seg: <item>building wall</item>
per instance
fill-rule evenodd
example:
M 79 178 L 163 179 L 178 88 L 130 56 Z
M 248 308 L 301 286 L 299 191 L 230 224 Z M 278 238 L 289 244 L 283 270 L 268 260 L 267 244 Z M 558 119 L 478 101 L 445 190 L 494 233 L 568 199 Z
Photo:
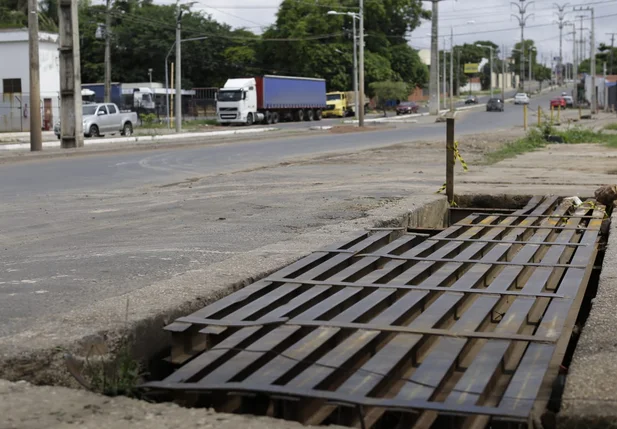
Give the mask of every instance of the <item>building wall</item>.
M 29 51 L 27 30 L 1 30 L 0 35 L 0 58 L 9 58 L 11 61 L 3 61 L 0 70 L 0 132 L 15 131 L 28 131 L 31 112 L 30 108 L 29 79 Z M 43 129 L 53 129 L 53 123 L 59 119 L 59 88 L 60 84 L 59 75 L 59 56 L 57 40 L 57 35 L 46 33 L 39 33 L 40 88 L 41 116 Z M 4 79 L 21 79 L 21 92 L 8 93 L 4 91 Z

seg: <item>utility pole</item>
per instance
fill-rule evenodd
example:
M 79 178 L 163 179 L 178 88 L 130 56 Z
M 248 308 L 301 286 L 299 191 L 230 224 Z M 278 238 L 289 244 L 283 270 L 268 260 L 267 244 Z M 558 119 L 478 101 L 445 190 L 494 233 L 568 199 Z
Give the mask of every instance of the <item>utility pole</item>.
M 104 95 L 104 103 L 111 103 L 111 54 L 110 50 L 111 34 L 111 0 L 106 0 L 106 13 L 105 36 L 104 66 L 105 70 Z
M 596 59 L 595 36 L 595 22 L 594 7 L 575 7 L 574 10 L 577 11 L 583 11 L 590 12 L 591 16 L 591 23 L 590 46 L 590 63 L 591 85 L 591 113 L 594 114 L 597 112 L 596 75 Z M 582 26 L 582 17 L 581 19 L 581 28 Z
M 359 102 L 358 123 L 359 127 L 364 127 L 364 109 L 365 103 L 364 99 L 365 83 L 364 38 L 365 27 L 364 26 L 364 0 L 360 0 L 359 3 L 359 69 L 359 96 L 360 104 Z
M 584 40 L 583 27 L 583 20 L 585 17 L 585 15 L 578 15 L 575 17 L 580 19 L 580 28 L 579 26 L 580 34 L 580 42 L 579 40 L 580 46 L 579 53 L 580 61 L 582 62 L 585 58 Z
M 522 91 L 524 88 L 524 67 L 525 57 L 524 53 L 525 49 L 524 33 L 524 29 L 526 22 L 528 18 L 535 14 L 531 14 L 527 15 L 527 9 L 530 5 L 534 3 L 533 1 L 525 3 L 526 0 L 519 0 L 520 4 L 512 2 L 510 4 L 517 7 L 520 16 L 513 14 L 511 15 L 518 20 L 521 31 L 520 68 L 520 81 L 519 85 Z
M 617 33 L 606 33 L 606 34 L 611 36 L 611 46 L 609 68 L 609 74 L 613 74 L 613 54 L 614 42 L 615 36 Z
M 176 35 L 176 57 L 175 64 L 176 70 L 175 83 L 176 87 L 175 110 L 175 119 L 176 117 L 175 128 L 177 133 L 181 133 L 182 119 L 182 106 L 181 83 L 181 20 L 183 11 L 180 9 L 177 16 Z
M 354 99 L 354 108 L 355 116 L 359 118 L 359 103 L 358 80 L 357 45 L 356 23 L 357 15 L 352 15 L 353 33 L 353 77 Z
M 501 93 L 502 97 L 502 101 L 505 102 L 505 84 L 506 64 L 507 59 L 506 54 L 506 49 L 504 44 L 502 47 L 503 53 L 502 70 L 502 74 L 501 85 L 502 89 Z
M 575 89 L 575 94 L 574 99 L 576 103 L 577 73 L 577 61 L 576 54 L 577 50 L 576 47 L 577 43 L 576 36 L 576 27 L 575 23 L 571 22 L 566 22 L 564 25 L 573 27 L 571 32 L 573 39 L 572 65 L 571 76 L 573 83 L 573 89 Z
M 30 110 L 30 145 L 31 151 L 42 151 L 42 146 L 41 120 L 40 97 L 40 75 L 39 52 L 39 37 L 38 14 L 38 4 L 37 0 L 28 0 L 28 19 L 29 41 L 29 76 Z
M 454 53 L 453 28 L 451 25 L 450 44 L 451 45 L 450 58 L 450 109 L 453 113 L 454 109 L 454 104 L 453 95 L 454 91 L 453 80 L 453 69 L 454 57 L 453 58 Z
M 558 10 L 557 14 L 558 18 L 559 38 L 559 59 L 557 67 L 558 73 L 558 80 L 559 84 L 563 85 L 563 55 L 562 42 L 564 22 L 565 16 L 566 15 L 565 8 L 570 5 L 567 3 L 561 6 L 555 3 L 554 5 Z
M 78 0 L 60 1 L 58 8 L 59 30 L 59 51 L 61 122 L 61 148 L 75 148 L 83 146 L 83 133 L 82 114 L 79 37 L 78 13 Z
M 438 4 L 440 0 L 422 0 L 425 1 L 429 1 L 432 3 L 431 28 L 431 61 L 430 66 L 429 89 L 430 94 L 429 99 L 429 109 L 431 115 L 438 115 L 440 110 L 439 69 L 439 44 L 438 39 L 439 35 L 438 30 L 438 15 L 439 11 Z M 360 0 L 360 4 L 362 5 L 363 0 Z
M 443 41 L 443 80 L 443 104 L 444 108 L 445 108 L 447 101 L 446 102 L 446 97 L 447 89 L 446 82 L 447 70 L 446 72 L 447 64 L 447 54 L 446 43 L 446 39 L 444 36 Z
M 608 88 L 606 85 L 607 67 L 607 63 L 603 61 L 603 69 L 604 89 L 603 99 L 604 105 L 604 109 L 607 113 L 608 111 Z

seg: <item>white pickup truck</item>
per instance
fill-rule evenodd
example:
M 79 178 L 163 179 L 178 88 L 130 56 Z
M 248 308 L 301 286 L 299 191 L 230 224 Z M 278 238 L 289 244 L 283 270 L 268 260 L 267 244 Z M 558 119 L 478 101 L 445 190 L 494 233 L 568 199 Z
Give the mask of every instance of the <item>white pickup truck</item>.
M 116 104 L 107 103 L 103 104 L 86 104 L 82 106 L 83 124 L 84 135 L 87 137 L 93 137 L 102 136 L 106 134 L 114 134 L 119 133 L 125 136 L 129 136 L 133 134 L 133 128 L 137 123 L 137 114 L 134 112 L 121 112 Z M 55 134 L 60 140 L 61 134 L 61 125 L 59 121 L 54 127 Z

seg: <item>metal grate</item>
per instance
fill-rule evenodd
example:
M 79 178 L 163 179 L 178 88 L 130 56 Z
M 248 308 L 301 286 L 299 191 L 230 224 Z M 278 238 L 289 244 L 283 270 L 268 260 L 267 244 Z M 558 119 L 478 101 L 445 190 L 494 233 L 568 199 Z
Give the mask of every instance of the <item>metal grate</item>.
M 314 253 L 278 272 L 167 326 L 173 337 L 171 361 L 182 366 L 163 381 L 147 383 L 147 388 L 196 393 L 204 403 L 229 411 L 259 412 L 312 424 L 328 422 L 369 427 L 441 427 L 446 422 L 454 427 L 484 427 L 491 421 L 526 422 L 535 408 L 544 410 L 571 334 L 594 262 L 604 210 L 600 207 L 575 208 L 555 197 L 533 197 L 523 209 L 508 213 L 474 213 L 436 235 L 406 233 L 400 229 L 369 231 L 346 243 Z

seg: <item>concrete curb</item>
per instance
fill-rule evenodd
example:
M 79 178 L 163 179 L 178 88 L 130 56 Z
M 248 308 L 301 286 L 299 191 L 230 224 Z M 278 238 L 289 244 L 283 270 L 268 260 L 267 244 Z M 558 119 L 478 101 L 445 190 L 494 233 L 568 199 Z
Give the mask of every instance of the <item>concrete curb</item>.
M 568 372 L 557 427 L 568 429 L 603 429 L 616 427 L 617 411 L 615 404 L 617 396 L 617 383 L 615 377 L 617 373 L 617 301 L 617 267 L 615 263 L 617 259 L 617 209 L 612 216 L 609 237 L 596 295 L 593 299 L 591 309 L 577 344 Z
M 171 134 L 144 136 L 120 137 L 114 138 L 92 139 L 87 140 L 87 146 L 102 144 L 127 143 L 147 143 L 164 140 L 177 140 L 191 138 L 216 137 L 245 134 L 254 134 L 279 130 L 279 128 L 270 127 L 266 128 L 259 128 L 232 130 L 192 133 Z M 22 150 L 31 148 L 29 143 L 16 143 L 14 144 L 8 144 L 0 145 L 0 150 Z M 44 142 L 43 148 L 60 148 L 60 141 Z

